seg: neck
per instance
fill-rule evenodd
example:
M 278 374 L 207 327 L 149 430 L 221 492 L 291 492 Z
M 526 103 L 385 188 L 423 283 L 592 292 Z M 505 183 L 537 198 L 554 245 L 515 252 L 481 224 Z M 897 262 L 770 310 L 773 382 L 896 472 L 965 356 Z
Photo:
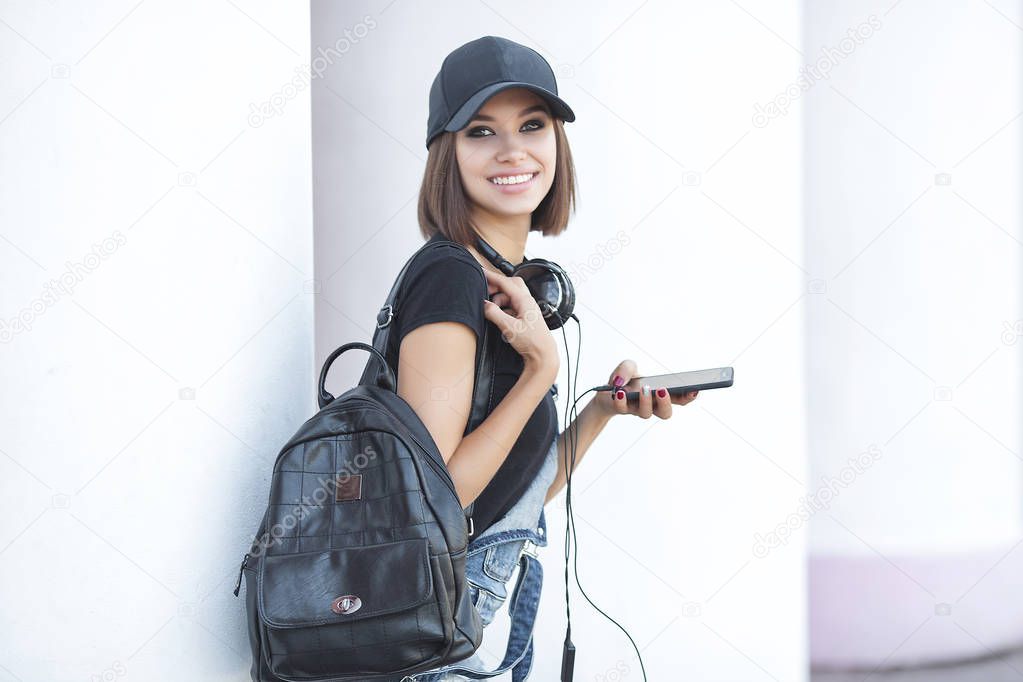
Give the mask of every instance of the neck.
M 486 242 L 502 256 L 514 265 L 521 263 L 524 259 L 524 253 L 531 220 L 531 214 L 525 214 L 520 216 L 500 217 L 480 211 L 475 211 L 471 219 L 477 230 Z M 471 244 L 470 247 L 473 253 L 484 266 L 492 268 L 492 264 Z

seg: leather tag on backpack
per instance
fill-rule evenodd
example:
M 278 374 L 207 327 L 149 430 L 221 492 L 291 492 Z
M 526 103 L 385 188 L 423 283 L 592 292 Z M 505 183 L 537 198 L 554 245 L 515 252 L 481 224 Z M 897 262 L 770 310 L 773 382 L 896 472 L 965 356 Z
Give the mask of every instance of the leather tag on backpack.
M 335 484 L 335 502 L 358 500 L 361 499 L 362 485 L 362 474 L 343 474 L 337 477 Z

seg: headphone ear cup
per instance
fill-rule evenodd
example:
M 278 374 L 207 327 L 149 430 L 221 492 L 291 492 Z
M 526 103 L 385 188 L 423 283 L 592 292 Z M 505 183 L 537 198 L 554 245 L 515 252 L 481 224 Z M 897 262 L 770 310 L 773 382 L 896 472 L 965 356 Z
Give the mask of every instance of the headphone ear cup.
M 576 299 L 576 295 L 574 290 L 574 286 L 567 274 L 560 266 L 556 266 L 562 279 L 562 283 L 565 294 L 558 312 L 563 322 L 566 322 L 573 313 Z
M 517 266 L 513 276 L 521 276 L 534 298 L 542 310 L 546 307 L 558 315 L 550 314 L 545 310 L 545 318 L 548 328 L 552 330 L 560 328 L 567 320 L 574 308 L 575 298 L 574 288 L 565 271 L 555 263 L 541 259 L 530 259 Z
M 558 315 L 561 321 L 559 325 L 566 323 L 573 312 L 576 298 L 573 285 L 565 270 L 555 263 L 547 261 L 552 273 L 559 281 L 562 294 L 557 310 Z

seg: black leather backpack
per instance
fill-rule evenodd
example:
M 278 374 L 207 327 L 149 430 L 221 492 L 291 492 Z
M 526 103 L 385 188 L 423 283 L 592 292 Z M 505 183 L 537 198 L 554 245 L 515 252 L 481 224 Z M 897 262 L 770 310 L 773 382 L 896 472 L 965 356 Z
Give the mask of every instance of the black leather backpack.
M 372 344 L 348 343 L 333 351 L 324 363 L 318 380 L 318 410 L 280 450 L 274 465 L 268 506 L 253 542 L 242 563 L 234 593 L 237 597 L 244 576 L 253 682 L 393 680 L 469 658 L 482 643 L 483 627 L 465 580 L 465 564 L 473 505 L 463 511 L 446 467 L 432 437 L 411 407 L 396 392 L 395 371 L 384 359 L 391 322 L 400 312 L 400 284 L 413 259 L 430 248 L 464 248 L 452 242 L 428 242 L 405 264 L 379 314 Z M 476 377 L 467 434 L 488 415 L 495 335 L 491 329 L 477 346 Z M 355 347 L 372 353 L 358 385 L 335 398 L 325 390 L 326 375 L 335 358 Z

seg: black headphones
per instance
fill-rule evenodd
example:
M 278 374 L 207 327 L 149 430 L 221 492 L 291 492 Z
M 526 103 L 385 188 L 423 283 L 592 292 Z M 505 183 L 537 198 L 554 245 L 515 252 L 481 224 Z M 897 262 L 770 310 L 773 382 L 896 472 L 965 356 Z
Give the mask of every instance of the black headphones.
M 554 262 L 538 258 L 527 259 L 518 265 L 513 265 L 492 248 L 482 237 L 477 234 L 476 241 L 480 253 L 505 275 L 522 277 L 535 300 L 550 330 L 556 330 L 566 323 L 573 312 L 575 301 L 574 287 L 565 270 Z

